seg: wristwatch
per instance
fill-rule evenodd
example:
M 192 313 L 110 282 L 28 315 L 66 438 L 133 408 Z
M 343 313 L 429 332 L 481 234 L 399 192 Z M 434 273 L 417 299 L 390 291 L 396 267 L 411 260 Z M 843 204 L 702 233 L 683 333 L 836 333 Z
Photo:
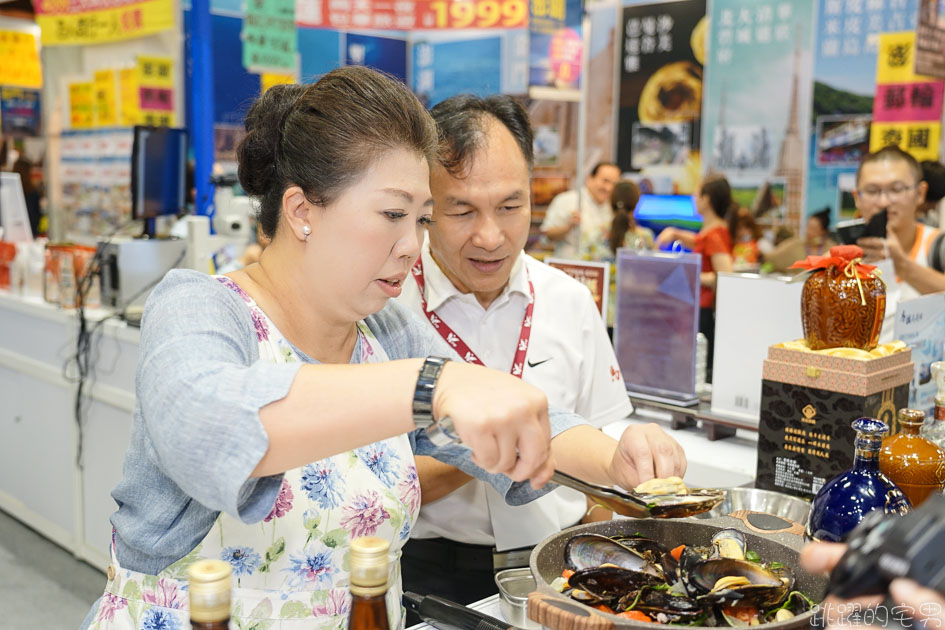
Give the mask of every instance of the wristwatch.
M 435 420 L 433 416 L 433 394 L 437 382 L 444 365 L 450 359 L 431 356 L 426 358 L 419 372 L 413 399 L 413 418 L 415 426 L 419 429 L 424 429 L 434 424 Z

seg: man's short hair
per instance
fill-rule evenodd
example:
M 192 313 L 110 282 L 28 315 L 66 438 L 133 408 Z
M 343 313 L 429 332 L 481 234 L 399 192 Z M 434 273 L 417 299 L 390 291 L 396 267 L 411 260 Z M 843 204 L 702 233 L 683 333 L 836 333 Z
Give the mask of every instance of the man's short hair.
M 875 162 L 886 161 L 901 161 L 906 163 L 909 167 L 914 177 L 916 185 L 923 180 L 923 174 L 922 169 L 919 164 L 913 156 L 894 145 L 888 145 L 874 152 L 870 153 L 862 159 L 858 168 L 856 175 L 857 186 L 859 186 L 861 176 L 864 165 Z
M 530 170 L 534 163 L 533 133 L 526 110 L 516 99 L 507 95 L 493 95 L 484 98 L 472 95 L 457 95 L 444 100 L 430 110 L 438 129 L 440 143 L 439 162 L 451 175 L 460 176 L 468 167 L 468 161 L 473 153 L 484 145 L 485 125 L 489 117 L 495 119 L 509 131 L 518 145 Z
M 921 180 L 926 182 L 928 187 L 926 194 L 926 202 L 938 203 L 945 195 L 945 165 L 935 161 L 924 161 L 920 164 L 923 175 Z
M 596 163 L 590 172 L 588 177 L 595 177 L 598 173 L 601 168 L 606 167 L 610 167 L 619 168 L 618 164 L 608 161 L 603 161 Z

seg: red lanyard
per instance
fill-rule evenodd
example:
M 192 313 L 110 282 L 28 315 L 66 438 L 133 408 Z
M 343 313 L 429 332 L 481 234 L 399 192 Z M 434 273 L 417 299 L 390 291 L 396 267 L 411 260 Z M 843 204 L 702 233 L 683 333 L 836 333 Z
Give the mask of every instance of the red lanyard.
M 425 284 L 422 260 L 422 256 L 417 259 L 412 271 L 418 287 L 423 312 L 436 330 L 446 341 L 466 362 L 481 365 L 485 365 L 460 337 L 434 312 L 427 309 L 427 303 L 425 297 Z M 526 265 L 525 271 L 529 289 L 529 299 L 523 320 L 520 334 L 511 370 L 512 375 L 521 378 L 525 361 L 531 330 L 531 325 L 534 302 L 534 288 Z

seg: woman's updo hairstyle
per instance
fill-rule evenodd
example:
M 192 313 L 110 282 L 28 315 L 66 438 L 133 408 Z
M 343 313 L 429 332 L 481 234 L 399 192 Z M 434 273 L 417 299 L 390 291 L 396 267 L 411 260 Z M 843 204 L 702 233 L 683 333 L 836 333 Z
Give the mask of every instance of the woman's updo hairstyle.
M 237 149 L 239 181 L 248 194 L 259 200 L 258 220 L 262 230 L 270 239 L 275 235 L 281 214 L 283 194 L 289 186 L 296 185 L 303 190 L 309 202 L 318 205 L 329 205 L 349 186 L 358 180 L 366 169 L 384 152 L 398 148 L 410 150 L 432 163 L 436 156 L 437 136 L 435 124 L 413 93 L 400 81 L 388 75 L 360 66 L 348 66 L 332 71 L 312 85 L 278 85 L 269 89 L 254 102 L 245 119 L 246 135 Z
M 715 214 L 720 218 L 724 219 L 730 216 L 730 212 L 737 212 L 738 206 L 733 197 L 730 185 L 725 177 L 720 174 L 711 174 L 706 176 L 701 185 L 700 190 L 700 194 L 708 197 L 710 207 Z

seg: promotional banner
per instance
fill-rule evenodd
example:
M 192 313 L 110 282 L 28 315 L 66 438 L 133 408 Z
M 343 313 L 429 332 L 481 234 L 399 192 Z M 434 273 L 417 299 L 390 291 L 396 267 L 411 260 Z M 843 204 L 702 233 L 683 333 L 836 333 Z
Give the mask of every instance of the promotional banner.
M 414 2 L 400 2 L 388 0 L 297 0 L 297 21 L 300 26 L 346 29 L 407 30 L 436 29 L 495 29 L 522 28 L 528 24 L 528 0 L 418 0 Z
M 915 73 L 945 79 L 945 4 L 936 0 L 921 0 L 920 4 L 916 34 Z
M 139 110 L 138 73 L 138 68 L 129 68 L 118 70 L 120 110 L 120 118 L 122 126 L 132 126 L 138 124 L 140 115 Z
M 815 4 L 813 0 L 778 1 L 716 0 L 711 5 L 711 36 L 712 72 L 708 74 L 703 98 L 702 151 L 704 170 L 721 172 L 729 179 L 737 203 L 750 210 L 758 223 L 769 228 L 785 225 L 796 231 L 801 228 L 811 95 L 811 46 Z
M 141 124 L 156 126 L 175 126 L 173 76 L 173 62 L 171 58 L 146 56 L 137 56 L 137 62 L 138 70 L 137 79 L 139 98 L 138 102 L 139 120 Z
M 345 65 L 365 65 L 389 73 L 406 83 L 407 77 L 407 42 L 405 38 L 385 37 L 354 33 L 346 33 L 345 38 Z
M 0 30 L 0 85 L 33 88 L 42 87 L 42 75 L 39 54 L 39 49 L 34 34 L 19 30 Z
M 524 94 L 527 90 L 527 65 L 528 33 L 523 29 L 494 32 L 471 31 L 455 32 L 426 32 L 413 36 L 411 43 L 413 89 L 425 106 L 430 107 L 453 95 L 468 93 L 484 96 L 497 93 Z
M 582 34 L 583 4 L 581 0 L 530 0 L 529 29 L 530 46 L 529 63 L 529 85 L 574 90 L 579 89 L 583 50 Z
M 93 84 L 90 80 L 89 82 L 80 82 L 70 83 L 68 87 L 69 97 L 69 117 L 71 129 L 80 129 L 91 128 L 94 124 L 95 117 L 94 115 Z
M 91 44 L 136 38 L 174 28 L 173 0 L 35 0 L 34 5 L 37 23 L 41 28 L 43 45 L 58 45 Z
M 873 121 L 870 138 L 870 150 L 874 151 L 893 144 L 910 153 L 919 161 L 928 160 L 937 160 L 941 125 L 943 82 L 930 77 L 914 74 L 917 35 L 913 32 L 883 33 L 879 39 L 876 76 L 877 83 L 873 111 Z
M 599 0 L 587 7 L 591 32 L 585 53 L 588 57 L 588 72 L 583 78 L 588 93 L 594 96 L 586 101 L 584 165 L 579 165 L 579 174 L 588 173 L 599 161 L 615 161 L 618 142 L 616 118 L 616 103 L 618 88 L 614 79 L 615 75 L 620 34 L 622 30 L 622 23 L 618 16 L 623 13 L 616 0 Z M 561 142 L 554 135 L 555 147 Z M 536 155 L 538 151 L 537 132 L 536 134 Z
M 3 136 L 38 137 L 42 134 L 42 119 L 40 95 L 40 91 L 13 87 L 1 87 L 0 92 L 0 132 Z
M 114 126 L 118 124 L 117 92 L 117 82 L 115 70 L 99 70 L 94 73 L 94 92 L 96 116 L 96 126 L 103 127 Z
M 256 71 L 286 71 L 294 73 L 297 67 L 298 35 L 295 26 L 295 0 L 247 0 L 242 32 L 243 51 L 242 58 L 244 68 Z
M 869 152 L 871 123 L 876 80 L 877 55 L 879 34 L 886 31 L 904 31 L 915 27 L 919 0 L 866 0 L 862 2 L 847 2 L 839 0 L 819 0 L 814 65 L 813 124 L 808 131 L 809 143 L 806 206 L 808 214 L 830 209 L 833 226 L 837 220 L 853 218 L 855 209 L 851 190 L 855 185 L 855 172 L 860 160 Z
M 673 189 L 660 192 L 691 192 L 699 176 L 701 120 L 707 22 L 705 0 L 681 0 L 674 2 L 628 6 L 623 9 L 620 68 L 617 162 L 623 171 L 642 171 L 642 177 L 667 175 L 673 179 Z M 648 192 L 653 192 L 653 185 L 644 185 Z

